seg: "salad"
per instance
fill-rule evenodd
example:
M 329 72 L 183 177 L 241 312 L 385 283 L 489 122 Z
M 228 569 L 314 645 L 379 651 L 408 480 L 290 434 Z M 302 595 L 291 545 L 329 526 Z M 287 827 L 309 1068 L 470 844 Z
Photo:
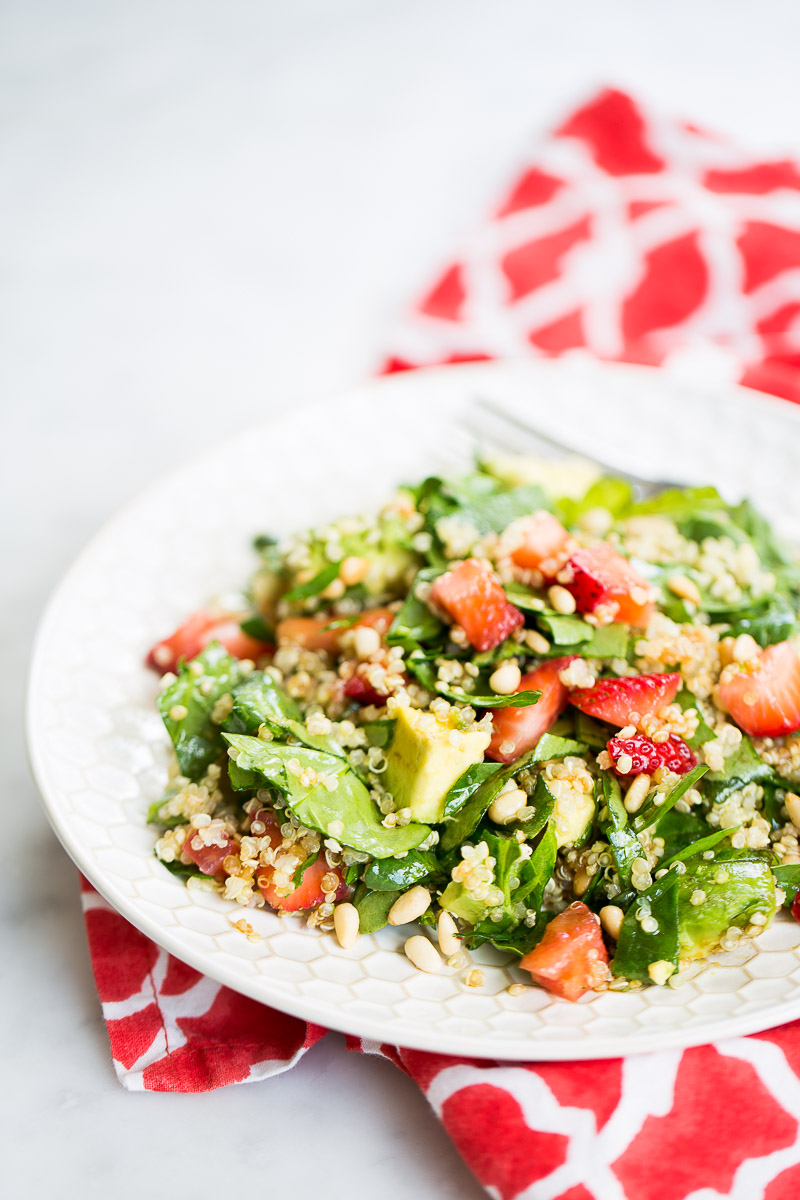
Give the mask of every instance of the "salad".
M 534 983 L 572 1001 L 588 992 L 676 985 L 712 953 L 744 945 L 768 926 L 780 906 L 793 906 L 800 879 L 800 661 L 800 566 L 749 502 L 728 505 L 712 487 L 665 491 L 642 502 L 625 482 L 575 460 L 557 464 L 509 457 L 483 462 L 460 478 L 430 477 L 398 491 L 377 514 L 343 518 L 280 542 L 268 535 L 255 539 L 258 564 L 247 591 L 199 612 L 151 650 L 148 663 L 163 674 L 158 707 L 175 751 L 167 789 L 147 815 L 160 832 L 154 851 L 167 869 L 243 908 L 238 927 L 255 939 L 246 909 L 305 914 L 307 925 L 334 933 L 344 949 L 387 924 L 406 927 L 405 954 L 420 971 L 453 970 L 471 987 L 485 982 L 468 952 L 487 943 L 515 958 Z

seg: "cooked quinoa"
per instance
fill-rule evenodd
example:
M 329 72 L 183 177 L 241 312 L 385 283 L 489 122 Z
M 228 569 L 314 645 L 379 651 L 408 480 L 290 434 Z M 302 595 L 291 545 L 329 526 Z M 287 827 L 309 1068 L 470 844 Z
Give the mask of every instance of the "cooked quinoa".
M 431 478 L 399 490 L 379 513 L 347 517 L 280 542 L 266 535 L 255 540 L 260 564 L 243 596 L 194 615 L 147 658 L 163 675 L 158 704 L 175 752 L 167 788 L 147 817 L 161 831 L 154 850 L 166 869 L 238 906 L 301 914 L 309 926 L 332 933 L 344 949 L 387 924 L 410 927 L 404 953 L 419 970 L 458 972 L 467 988 L 486 982 L 468 952 L 487 943 L 517 958 L 535 982 L 570 1000 L 590 991 L 679 985 L 689 965 L 763 933 L 781 905 L 792 906 L 800 878 L 800 658 L 797 650 L 800 567 L 748 501 L 730 506 L 711 487 L 669 492 L 639 502 L 625 482 L 576 468 L 507 457 L 454 480 Z M 233 923 L 253 942 L 260 937 L 242 916 Z

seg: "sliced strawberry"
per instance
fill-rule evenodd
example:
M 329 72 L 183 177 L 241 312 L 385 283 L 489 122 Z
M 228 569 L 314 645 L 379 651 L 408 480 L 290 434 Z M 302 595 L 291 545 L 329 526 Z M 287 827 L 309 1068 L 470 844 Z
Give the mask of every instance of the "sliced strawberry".
M 176 671 L 181 658 L 191 662 L 211 641 L 217 640 L 231 654 L 238 658 L 257 658 L 272 651 L 272 647 L 251 637 L 244 632 L 235 618 L 222 617 L 201 611 L 193 614 L 167 638 L 155 645 L 149 652 L 146 659 L 147 665 L 161 672 Z
M 268 904 L 275 909 L 286 912 L 293 912 L 315 908 L 324 902 L 325 894 L 322 888 L 322 880 L 327 875 L 334 875 L 338 881 L 335 896 L 335 902 L 346 899 L 351 889 L 346 885 L 341 868 L 328 866 L 323 853 L 320 854 L 316 861 L 304 871 L 299 885 L 288 895 L 279 895 L 272 882 L 274 867 L 262 867 L 257 873 L 257 883 Z
M 225 874 L 223 864 L 225 858 L 232 854 L 236 853 L 237 847 L 232 837 L 226 832 L 220 832 L 214 840 L 221 842 L 221 845 L 214 844 L 206 845 L 197 831 L 190 830 L 182 848 L 182 857 L 184 861 L 194 863 L 202 873 L 211 876 L 217 876 Z
M 485 755 L 496 761 L 511 762 L 533 748 L 554 723 L 566 706 L 569 698 L 569 691 L 557 676 L 576 656 L 549 660 L 521 678 L 519 690 L 539 690 L 543 694 L 535 704 L 525 707 L 509 707 L 495 710 L 493 714 L 493 736 Z
M 692 770 L 697 763 L 696 756 L 686 742 L 677 735 L 671 734 L 666 741 L 657 743 L 640 733 L 628 738 L 613 737 L 607 744 L 607 751 L 612 760 L 614 770 L 620 775 L 635 774 L 652 774 L 662 766 L 675 774 L 684 774 Z M 620 765 L 620 759 L 630 759 L 630 766 L 623 761 L 624 771 Z
M 682 681 L 679 673 L 667 673 L 621 677 L 617 679 L 602 679 L 592 687 L 572 690 L 568 700 L 582 712 L 621 727 L 638 722 L 630 720 L 631 714 L 638 714 L 639 719 L 647 715 L 655 716 L 674 700 Z
M 524 624 L 524 616 L 507 598 L 498 578 L 487 562 L 472 558 L 459 563 L 437 579 L 432 588 L 432 599 L 463 628 L 470 643 L 480 652 L 494 648 Z
M 718 700 L 743 730 L 752 736 L 773 737 L 788 734 L 800 729 L 800 659 L 792 643 L 786 641 L 769 646 L 761 652 L 755 668 L 743 667 L 735 673 L 727 667 L 718 690 Z
M 376 629 L 381 637 L 385 636 L 394 618 L 394 613 L 384 607 L 362 612 L 352 624 L 330 628 L 338 621 L 334 615 L 288 617 L 277 624 L 276 633 L 278 643 L 296 643 L 309 650 L 322 651 L 334 655 L 338 652 L 340 638 L 347 630 L 356 626 L 368 626 Z
M 554 515 L 544 510 L 540 510 L 513 523 L 513 531 L 520 534 L 521 541 L 511 554 L 512 561 L 521 568 L 539 570 L 545 577 L 553 578 L 564 564 L 571 539 L 567 531 Z
M 530 972 L 534 981 L 556 995 L 571 1001 L 578 1000 L 585 992 L 594 988 L 608 979 L 608 954 L 603 941 L 599 921 L 584 903 L 576 902 L 555 917 L 548 925 L 539 944 L 520 961 L 520 966 Z
M 379 693 L 362 675 L 356 673 L 347 680 L 342 688 L 345 695 L 360 705 L 365 706 L 372 705 L 379 706 L 386 705 L 388 695 Z
M 559 575 L 559 579 L 574 597 L 578 611 L 582 613 L 593 613 L 600 608 L 609 621 L 613 620 L 639 627 L 646 627 L 653 613 L 652 590 L 646 580 L 608 543 L 601 543 L 595 546 L 582 548 L 574 552 Z

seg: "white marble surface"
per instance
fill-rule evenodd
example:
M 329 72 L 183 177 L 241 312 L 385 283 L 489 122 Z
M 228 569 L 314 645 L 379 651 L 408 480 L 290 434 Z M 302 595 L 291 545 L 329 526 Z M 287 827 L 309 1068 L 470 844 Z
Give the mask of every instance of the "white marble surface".
M 348 1056 L 333 1037 L 280 1079 L 203 1096 L 129 1096 L 116 1085 L 90 976 L 73 869 L 47 828 L 28 775 L 22 737 L 22 691 L 31 635 L 46 595 L 73 555 L 107 514 L 158 471 L 230 429 L 361 378 L 374 366 L 393 316 L 497 193 L 527 140 L 568 103 L 601 82 L 616 82 L 770 151 L 800 153 L 798 46 L 800 11 L 790 0 L 763 0 L 759 6 L 708 0 L 650 7 L 627 0 L 504 1 L 356 0 L 216 0 L 6 0 L 0 11 L 0 330 L 3 659 L 1 729 L 7 845 L 0 914 L 4 1048 L 0 1124 L 9 1196 L 170 1196 L 200 1159 L 207 1191 L 231 1179 L 231 1159 L 206 1154 L 212 1130 L 235 1137 L 238 1185 L 275 1196 L 307 1188 L 309 1145 L 324 1166 L 316 1177 L 333 1199 L 379 1189 L 382 1197 L 474 1198 L 481 1194 L 414 1087 L 387 1063 Z

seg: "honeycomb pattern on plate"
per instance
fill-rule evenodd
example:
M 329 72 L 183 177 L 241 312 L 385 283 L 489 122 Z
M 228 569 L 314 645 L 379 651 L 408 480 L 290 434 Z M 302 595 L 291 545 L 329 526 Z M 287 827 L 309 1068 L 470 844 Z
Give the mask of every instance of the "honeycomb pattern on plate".
M 598 995 L 571 1006 L 531 987 L 513 998 L 505 989 L 524 975 L 489 948 L 472 956 L 486 974 L 482 988 L 466 988 L 463 971 L 423 976 L 398 952 L 405 931 L 387 929 L 343 952 L 333 937 L 305 929 L 300 920 L 226 904 L 213 895 L 186 890 L 153 856 L 154 833 L 143 824 L 148 805 L 161 794 L 166 772 L 166 738 L 153 706 L 158 681 L 142 665 L 144 650 L 211 595 L 239 586 L 253 566 L 249 538 L 259 531 L 279 532 L 380 503 L 392 484 L 465 459 L 472 446 L 455 424 L 456 412 L 475 394 L 525 409 L 540 426 L 606 459 L 656 475 L 715 482 L 731 499 L 747 493 L 790 533 L 800 534 L 800 494 L 793 486 L 800 433 L 800 413 L 792 407 L 737 388 L 698 394 L 647 368 L 603 366 L 578 358 L 572 361 L 482 365 L 414 373 L 370 385 L 340 401 L 305 409 L 225 444 L 150 488 L 105 527 L 79 558 L 53 598 L 40 628 L 29 690 L 29 738 L 34 769 L 53 825 L 75 861 L 109 901 L 148 935 L 204 972 L 266 1003 L 362 1036 L 440 1051 L 501 1058 L 602 1057 L 753 1031 L 800 1014 L 800 926 L 783 918 L 759 939 L 756 952 L 701 971 L 681 988 Z M 231 924 L 245 916 L 260 937 L 251 941 Z

